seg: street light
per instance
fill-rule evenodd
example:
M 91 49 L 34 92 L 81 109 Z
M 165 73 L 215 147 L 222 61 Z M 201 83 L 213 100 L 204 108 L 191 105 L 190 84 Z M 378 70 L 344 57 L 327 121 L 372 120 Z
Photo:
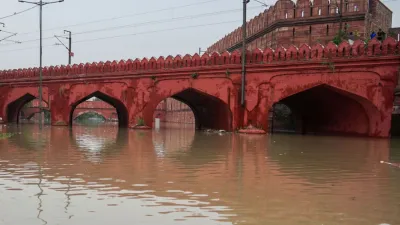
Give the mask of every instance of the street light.
M 25 3 L 34 4 L 38 6 L 39 6 L 40 10 L 39 20 L 40 26 L 40 56 L 39 75 L 39 121 L 39 128 L 41 131 L 42 127 L 42 112 L 43 114 L 42 107 L 42 97 L 43 99 L 42 92 L 42 52 L 43 54 L 42 47 L 42 16 L 43 6 L 45 5 L 63 2 L 64 0 L 53 1 L 49 2 L 45 2 L 41 0 L 37 2 L 30 1 L 18 0 L 18 2 Z

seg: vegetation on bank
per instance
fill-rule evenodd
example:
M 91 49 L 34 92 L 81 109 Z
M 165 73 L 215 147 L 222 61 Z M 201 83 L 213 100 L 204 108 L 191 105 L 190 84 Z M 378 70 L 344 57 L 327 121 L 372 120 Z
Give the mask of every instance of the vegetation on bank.
M 0 140 L 5 139 L 7 139 L 13 136 L 15 134 L 11 133 L 0 133 Z

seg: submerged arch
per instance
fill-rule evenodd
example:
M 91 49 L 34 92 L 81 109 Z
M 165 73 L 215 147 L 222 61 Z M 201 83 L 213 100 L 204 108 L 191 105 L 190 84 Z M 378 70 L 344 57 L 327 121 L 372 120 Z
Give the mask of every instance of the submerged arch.
M 127 127 L 128 125 L 128 111 L 124 104 L 119 100 L 115 98 L 103 93 L 99 91 L 97 91 L 79 100 L 72 104 L 70 113 L 70 117 L 69 122 L 70 120 L 70 125 L 71 127 L 74 120 L 74 112 L 78 105 L 94 97 L 95 97 L 109 104 L 115 108 L 117 112 L 119 126 L 122 127 Z
M 362 97 L 346 91 L 324 84 L 322 84 L 288 96 L 283 97 L 274 103 L 274 107 L 278 104 L 283 104 L 290 108 L 291 114 L 291 118 L 293 121 L 293 131 L 302 134 L 338 134 L 369 135 L 373 132 L 373 122 L 379 114 L 378 109 L 370 102 Z

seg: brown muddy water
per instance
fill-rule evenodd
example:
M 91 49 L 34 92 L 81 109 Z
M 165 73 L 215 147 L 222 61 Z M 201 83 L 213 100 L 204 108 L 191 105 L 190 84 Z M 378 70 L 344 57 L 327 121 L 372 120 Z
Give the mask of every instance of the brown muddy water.
M 150 131 L 119 130 L 115 127 L 46 127 L 40 133 L 36 124 L 17 127 L 2 125 L 0 131 L 16 133 L 11 138 L 0 140 L 0 224 L 14 225 L 55 224 L 93 225 L 126 224 L 155 225 L 218 225 L 242 224 L 247 225 L 295 225 L 300 224 L 335 225 L 400 224 L 400 168 L 380 163 L 380 161 L 400 163 L 400 139 L 389 140 L 365 138 L 333 137 L 286 135 L 251 136 L 234 134 L 209 134 L 179 128 Z

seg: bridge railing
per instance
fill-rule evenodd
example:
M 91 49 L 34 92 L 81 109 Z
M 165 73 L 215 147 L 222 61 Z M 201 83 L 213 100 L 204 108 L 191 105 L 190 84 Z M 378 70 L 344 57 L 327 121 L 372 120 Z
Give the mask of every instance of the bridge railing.
M 45 77 L 54 76 L 62 76 L 85 75 L 124 72 L 133 72 L 157 70 L 163 70 L 185 68 L 241 64 L 241 51 L 225 52 L 221 54 L 216 52 L 209 54 L 206 53 L 201 56 L 199 54 L 172 57 L 172 56 L 147 59 L 123 60 L 120 61 L 79 64 L 64 66 L 43 67 L 43 74 Z M 325 46 L 318 44 L 311 47 L 306 44 L 301 45 L 300 47 L 292 46 L 287 49 L 280 47 L 276 49 L 267 48 L 263 50 L 259 49 L 247 52 L 247 62 L 250 64 L 272 64 L 297 61 L 318 61 L 327 58 L 355 58 L 376 57 L 400 54 L 400 43 L 390 37 L 381 42 L 376 39 L 370 40 L 367 44 L 360 40 L 356 40 L 351 46 L 346 40 L 338 45 L 331 42 Z M 0 71 L 0 80 L 28 78 L 37 77 L 39 74 L 39 68 L 30 68 L 28 69 L 22 69 L 6 70 Z

